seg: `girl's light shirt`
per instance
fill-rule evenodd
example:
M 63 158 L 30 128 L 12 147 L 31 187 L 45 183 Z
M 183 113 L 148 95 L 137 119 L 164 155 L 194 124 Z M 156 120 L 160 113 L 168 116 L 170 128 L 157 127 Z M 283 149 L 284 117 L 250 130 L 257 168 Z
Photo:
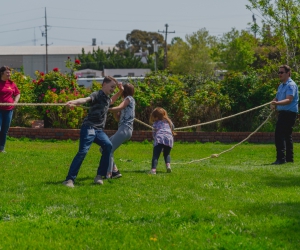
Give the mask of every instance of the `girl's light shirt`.
M 121 110 L 119 123 L 118 126 L 125 125 L 132 129 L 133 131 L 133 124 L 135 116 L 135 101 L 133 97 L 131 96 L 127 96 L 124 100 L 128 99 L 130 101 L 128 105 L 123 109 Z
M 174 139 L 171 128 L 170 129 L 169 123 L 165 120 L 159 120 L 153 123 L 153 130 L 154 146 L 161 144 L 168 146 L 172 148 L 173 147 Z

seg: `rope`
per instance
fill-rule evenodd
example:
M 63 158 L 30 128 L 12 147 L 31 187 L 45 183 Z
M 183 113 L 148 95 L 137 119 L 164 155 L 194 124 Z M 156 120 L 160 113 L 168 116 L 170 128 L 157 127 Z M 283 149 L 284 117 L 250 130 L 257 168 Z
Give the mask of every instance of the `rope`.
M 67 106 L 66 103 L 0 103 L 0 106 Z M 77 107 L 85 109 L 89 109 L 89 107 L 73 105 L 70 107 Z
M 151 129 L 153 129 L 153 127 L 135 118 L 134 119 L 134 120 L 143 125 Z
M 66 106 L 66 103 L 0 103 L 0 106 Z
M 175 130 L 180 130 L 184 129 L 191 128 L 195 127 L 209 124 L 221 121 L 227 119 L 243 114 L 265 106 L 271 103 L 272 102 L 268 102 L 268 103 L 261 105 L 245 111 L 243 111 L 239 113 L 225 117 L 211 121 L 203 123 L 201 123 L 194 125 L 183 127 L 173 129 Z M 151 129 L 153 129 L 153 127 L 135 118 L 134 119 L 134 120 L 143 125 Z
M 246 141 L 262 127 L 269 119 L 273 113 L 275 111 L 271 111 L 271 112 L 264 122 L 254 131 L 243 140 L 230 148 L 218 154 L 212 154 L 211 156 L 204 158 L 184 163 L 172 163 L 172 165 L 183 164 L 190 164 L 196 162 L 202 161 L 211 158 L 216 158 L 223 154 L 232 150 L 239 145 Z
M 243 111 L 239 113 L 225 117 L 211 121 L 194 125 L 183 127 L 173 129 L 175 130 L 180 130 L 209 124 L 217 122 L 234 117 L 260 108 L 265 106 L 271 103 L 272 102 L 268 102 L 268 103 L 261 105 L 245 111 Z M 66 106 L 66 103 L 0 103 L 0 106 Z M 153 129 L 153 127 L 135 118 L 134 119 L 134 120 L 143 125 L 151 129 Z M 79 107 L 85 109 L 89 109 L 89 107 L 82 106 L 78 106 L 74 105 L 74 107 Z
M 175 130 L 179 130 L 184 129 L 191 128 L 203 125 L 205 125 L 220 121 L 227 119 L 243 114 L 265 106 L 271 103 L 272 102 L 267 102 L 269 103 L 264 104 L 248 110 L 232 115 L 222 118 L 207 122 L 203 123 L 201 123 L 194 125 L 183 127 L 173 129 Z
M 220 155 L 230 151 L 242 143 L 247 140 L 261 128 L 268 120 L 271 116 L 274 111 L 271 111 L 271 112 L 265 121 L 254 131 L 247 137 L 243 140 L 229 149 L 221 152 L 222 153 L 216 154 L 212 154 L 211 156 L 204 158 L 184 163 L 172 163 L 173 165 L 180 164 L 190 164 L 196 162 L 202 161 L 211 158 L 216 158 L 220 156 Z M 178 130 L 195 127 L 202 125 L 205 125 L 220 121 L 234 117 L 251 111 L 265 106 L 271 103 L 271 102 L 264 104 L 248 110 L 229 116 L 215 120 L 208 122 L 179 128 L 175 128 L 174 130 Z M 66 106 L 66 103 L 0 103 L 0 106 Z M 153 128 L 153 127 L 135 118 L 134 119 L 134 120 L 143 125 L 151 129 Z M 86 109 L 89 109 L 89 107 L 79 106 L 75 106 L 74 104 L 74 107 L 78 107 Z

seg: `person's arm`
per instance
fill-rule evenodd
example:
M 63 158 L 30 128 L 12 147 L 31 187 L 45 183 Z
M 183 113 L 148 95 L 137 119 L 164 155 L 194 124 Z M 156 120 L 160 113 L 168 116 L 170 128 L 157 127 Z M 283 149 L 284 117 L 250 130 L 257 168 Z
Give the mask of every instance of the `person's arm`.
M 20 98 L 20 94 L 19 94 L 17 95 L 16 95 L 14 99 L 14 103 L 18 103 Z
M 111 104 L 113 104 L 122 94 L 124 90 L 124 88 L 122 82 L 119 82 L 117 86 L 119 90 L 114 96 L 112 96 L 111 100 Z
M 115 107 L 109 108 L 109 111 L 113 112 L 117 112 L 120 111 L 125 108 L 129 105 L 130 101 L 127 97 L 122 103 L 119 103 L 121 104 Z
M 84 104 L 91 101 L 91 97 L 86 97 L 84 98 L 80 98 L 75 100 L 69 101 L 65 104 L 70 107 L 72 106 L 76 106 L 79 105 Z
M 279 101 L 275 98 L 271 103 L 271 105 L 276 105 L 274 106 L 281 105 L 287 105 L 291 103 L 292 102 L 294 97 L 292 95 L 288 95 L 287 97 L 286 95 L 286 99 L 284 99 L 280 101 Z

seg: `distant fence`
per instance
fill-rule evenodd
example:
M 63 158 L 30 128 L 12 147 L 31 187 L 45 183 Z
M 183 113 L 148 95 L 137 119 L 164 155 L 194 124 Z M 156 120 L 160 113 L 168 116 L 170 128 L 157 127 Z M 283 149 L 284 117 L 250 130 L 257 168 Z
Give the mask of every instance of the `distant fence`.
M 16 138 L 20 138 L 24 137 L 34 139 L 48 139 L 67 140 L 69 139 L 74 140 L 78 140 L 80 135 L 80 129 L 67 129 L 45 128 L 34 128 L 14 127 L 9 128 L 8 136 Z M 251 132 L 176 132 L 175 141 L 190 142 L 214 142 L 218 141 L 224 143 L 237 142 L 241 141 L 247 137 Z M 262 132 L 257 132 L 247 141 L 254 143 L 274 143 L 274 133 Z M 141 142 L 147 140 L 152 141 L 152 131 L 134 131 L 131 140 L 134 141 Z M 293 138 L 294 142 L 300 142 L 300 133 L 293 133 Z M 117 131 L 113 130 L 105 130 L 109 137 Z

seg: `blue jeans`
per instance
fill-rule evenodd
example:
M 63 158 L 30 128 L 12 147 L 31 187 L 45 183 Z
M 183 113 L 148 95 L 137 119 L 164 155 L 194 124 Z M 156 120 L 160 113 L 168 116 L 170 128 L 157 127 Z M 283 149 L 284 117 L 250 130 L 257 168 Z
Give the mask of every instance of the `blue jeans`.
M 7 134 L 9 129 L 13 114 L 13 110 L 0 110 L 0 149 L 1 151 L 4 150 L 6 142 Z
M 100 146 L 103 150 L 99 164 L 98 170 L 97 171 L 97 175 L 106 176 L 110 161 L 110 157 L 112 149 L 112 144 L 108 137 L 102 129 L 97 130 L 92 128 L 88 126 L 81 126 L 80 134 L 79 151 L 78 151 L 71 164 L 66 180 L 72 179 L 71 180 L 75 181 L 83 161 L 87 153 L 93 142 Z

